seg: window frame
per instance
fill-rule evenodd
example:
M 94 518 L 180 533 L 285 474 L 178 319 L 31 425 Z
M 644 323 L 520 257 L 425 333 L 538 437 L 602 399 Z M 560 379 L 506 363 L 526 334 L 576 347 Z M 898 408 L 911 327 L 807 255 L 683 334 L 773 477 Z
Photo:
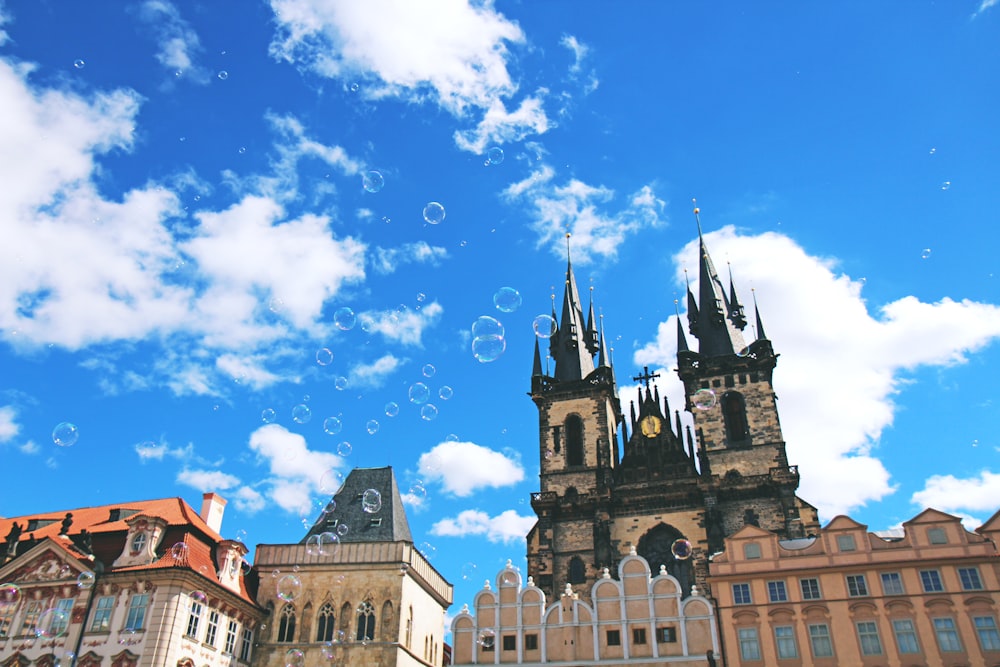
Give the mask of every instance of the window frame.
M 943 582 L 941 576 L 940 571 L 936 569 L 928 569 L 919 571 L 923 593 L 935 593 L 944 591 Z
M 534 633 L 524 634 L 524 649 L 525 651 L 538 649 L 538 634 Z
M 287 602 L 281 609 L 279 613 L 279 619 L 276 638 L 276 643 L 294 643 L 294 639 L 297 622 L 296 613 L 294 606 Z
M 943 653 L 955 653 L 964 651 L 954 618 L 947 616 L 940 616 L 938 617 L 932 617 L 932 623 L 939 650 Z
M 126 621 L 124 628 L 137 631 L 145 629 L 145 618 L 148 608 L 151 596 L 147 593 L 138 593 L 133 595 L 130 599 Z
M 984 590 L 984 586 L 982 580 L 978 567 L 972 566 L 967 567 L 961 567 L 957 568 L 962 590 L 966 591 L 979 590 Z
M 189 615 L 184 636 L 193 640 L 197 640 L 201 617 L 203 610 L 203 606 L 199 601 L 191 600 L 189 606 Z
M 732 583 L 731 588 L 733 599 L 733 604 L 742 606 L 754 604 L 749 583 L 743 582 L 739 583 Z
M 657 639 L 658 643 L 677 643 L 677 628 L 674 626 L 663 626 L 657 628 Z
M 774 626 L 775 644 L 778 659 L 798 659 L 798 654 L 797 645 L 794 626 L 790 625 Z
M 605 637 L 606 637 L 606 645 L 610 647 L 611 646 L 621 646 L 621 634 L 620 629 L 607 629 Z
M 501 651 L 516 651 L 517 647 L 517 636 L 513 634 L 504 634 L 501 638 Z
M 948 544 L 947 534 L 944 528 L 940 527 L 931 527 L 927 529 L 927 537 L 930 544 L 935 545 Z
M 99 596 L 94 608 L 94 612 L 88 632 L 110 632 L 112 618 L 115 607 L 116 596 Z M 101 622 L 101 627 L 95 627 L 99 621 Z M 102 604 L 106 602 L 106 605 Z
M 208 615 L 206 623 L 206 633 L 204 643 L 210 646 L 214 647 L 217 638 L 220 616 L 219 610 L 210 609 Z
M 865 574 L 856 574 L 854 575 L 846 575 L 845 577 L 849 597 L 868 597 L 870 594 Z
M 773 580 L 767 582 L 768 592 L 768 600 L 773 603 L 786 602 L 788 601 L 788 596 L 786 582 L 783 580 Z
M 741 660 L 746 661 L 758 661 L 762 660 L 760 645 L 759 634 L 756 627 L 737 627 L 737 636 Z
M 802 600 L 817 600 L 822 599 L 822 591 L 821 591 L 819 579 L 815 577 L 809 578 L 800 578 L 799 581 Z M 809 582 L 808 586 L 809 590 L 807 590 L 807 582 Z
M 38 621 L 44 609 L 44 604 L 42 601 L 34 600 L 29 602 L 24 608 L 25 610 L 22 616 L 19 631 L 17 636 L 21 637 L 34 636 L 36 632 Z
M 744 558 L 748 560 L 754 560 L 762 558 L 762 552 L 760 544 L 757 542 L 748 542 L 743 545 Z
M 357 621 L 357 628 L 355 641 L 374 641 L 375 635 L 375 622 L 374 605 L 369 601 L 365 601 L 358 608 L 356 617 Z
M 853 534 L 840 534 L 836 536 L 837 548 L 838 552 L 850 552 L 857 551 L 857 543 Z
M 830 631 L 829 625 L 825 623 L 814 623 L 807 626 L 810 642 L 810 648 L 814 658 L 834 657 L 835 653 Z M 823 652 L 817 649 L 823 647 Z M 818 631 L 822 628 L 822 632 Z
M 884 595 L 905 595 L 905 589 L 903 583 L 902 577 L 900 572 L 893 571 L 880 573 L 880 581 Z
M 884 655 L 884 650 L 876 620 L 862 620 L 855 622 L 855 627 L 859 641 L 862 656 Z
M 982 651 L 1000 651 L 1000 632 L 995 618 L 991 616 L 973 616 L 973 626 L 976 632 L 980 645 Z M 988 621 L 990 625 L 981 624 L 980 621 Z
M 898 652 L 901 654 L 918 654 L 922 652 L 913 620 L 909 618 L 898 618 L 896 619 L 891 619 L 891 623 Z M 908 624 L 908 628 L 900 629 L 900 624 Z
M 249 663 L 252 657 L 253 631 L 249 626 L 244 625 L 240 639 L 240 651 L 238 659 L 240 662 Z
M 230 618 L 228 621 L 224 643 L 223 653 L 226 655 L 234 655 L 238 633 L 239 623 L 234 619 Z
M 640 627 L 632 628 L 632 645 L 643 645 L 647 644 L 646 628 Z

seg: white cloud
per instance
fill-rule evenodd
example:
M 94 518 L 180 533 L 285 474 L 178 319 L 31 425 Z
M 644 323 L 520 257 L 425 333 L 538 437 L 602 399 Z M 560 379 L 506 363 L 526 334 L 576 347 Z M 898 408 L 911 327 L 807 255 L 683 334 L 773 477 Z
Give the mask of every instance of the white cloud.
M 254 489 L 248 486 L 241 486 L 235 493 L 231 494 L 235 507 L 241 511 L 251 514 L 255 513 L 263 509 L 266 505 L 266 501 L 264 497 Z
M 172 447 L 166 442 L 160 442 L 147 441 L 134 444 L 134 448 L 141 462 L 145 463 L 149 461 L 161 461 L 168 457 L 180 460 L 188 460 L 194 458 L 194 445 L 190 443 L 183 447 Z
M 261 388 L 266 387 L 277 382 L 280 378 L 262 367 L 262 363 L 266 360 L 260 355 L 246 355 L 224 354 L 216 360 L 216 367 L 237 382 L 255 388 Z
M 520 516 L 513 510 L 507 510 L 496 516 L 491 517 L 485 512 L 478 510 L 464 510 L 454 518 L 445 518 L 435 523 L 430 530 L 433 535 L 462 537 L 470 535 L 483 535 L 491 542 L 498 543 L 511 543 L 521 541 L 538 519 L 534 516 Z
M 617 211 L 609 212 L 601 209 L 610 207 L 615 198 L 614 190 L 601 186 L 592 186 L 574 178 L 563 185 L 554 184 L 554 170 L 545 164 L 521 181 L 511 184 L 503 193 L 508 202 L 518 202 L 528 208 L 533 219 L 529 225 L 538 236 L 538 247 L 548 245 L 554 254 L 565 256 L 565 232 L 572 233 L 573 261 L 582 264 L 591 261 L 595 255 L 613 258 L 626 236 L 637 233 L 641 228 L 660 225 L 666 203 L 657 197 L 651 185 L 644 186 L 630 197 L 628 203 Z
M 40 446 L 32 440 L 29 440 L 24 443 L 18 447 L 22 453 L 31 455 L 39 453 L 41 450 Z
M 237 477 L 219 470 L 194 470 L 185 468 L 178 474 L 176 481 L 204 492 L 223 491 L 239 485 L 240 481 Z
M 499 452 L 471 442 L 442 442 L 419 458 L 419 472 L 426 481 L 438 481 L 446 491 L 460 497 L 465 497 L 482 488 L 499 488 L 516 484 L 524 479 L 524 471 L 520 463 Z
M 16 421 L 16 411 L 13 405 L 0 407 L 0 442 L 8 442 L 20 433 L 20 426 Z
M 976 11 L 974 12 L 973 17 L 974 18 L 983 13 L 989 9 L 997 5 L 1000 0 L 981 0 L 980 4 Z
M 862 283 L 835 272 L 834 261 L 810 256 L 789 238 L 773 233 L 741 237 L 730 226 L 704 237 L 714 258 L 728 257 L 736 269 L 737 289 L 746 306 L 749 287 L 755 288 L 766 333 L 782 357 L 773 377 L 789 459 L 803 471 L 799 496 L 816 505 L 827 519 L 893 493 L 889 472 L 877 455 L 877 443 L 883 430 L 891 425 L 896 407 L 892 399 L 904 382 L 901 372 L 923 365 L 946 365 L 963 362 L 966 355 L 1000 337 L 1000 306 L 947 299 L 928 305 L 909 295 L 885 306 L 873 317 L 861 296 Z M 682 388 L 671 370 L 676 365 L 676 319 L 672 317 L 659 325 L 656 339 L 634 353 L 637 365 L 659 365 L 661 394 L 669 396 L 672 406 L 683 406 Z M 683 290 L 683 269 L 698 270 L 698 241 L 692 241 L 675 256 L 675 283 Z M 830 313 L 838 313 L 838 320 L 831 324 Z
M 443 308 L 438 302 L 434 301 L 417 310 L 401 308 L 389 311 L 369 311 L 361 314 L 358 318 L 366 332 L 380 334 L 388 340 L 410 346 L 421 346 L 423 332 L 427 328 L 438 323 L 443 312 Z
M 9 23 L 11 18 L 9 13 L 4 5 L 0 3 L 0 45 L 5 45 L 9 40 L 9 34 L 2 27 Z
M 570 50 L 574 56 L 574 62 L 570 67 L 570 72 L 579 72 L 582 66 L 582 62 L 589 51 L 589 47 L 579 41 L 575 36 L 569 35 L 565 35 L 560 39 L 560 44 Z
M 466 130 L 457 130 L 454 134 L 455 143 L 460 149 L 476 153 L 483 153 L 488 145 L 512 143 L 520 141 L 529 136 L 542 134 L 549 130 L 551 126 L 543 108 L 541 96 L 522 99 L 516 110 L 508 111 L 505 103 L 501 99 L 494 100 L 474 129 Z
M 394 248 L 388 248 L 376 247 L 370 259 L 373 270 L 382 274 L 390 274 L 405 264 L 414 263 L 428 263 L 434 266 L 438 266 L 440 261 L 448 257 L 447 250 L 442 247 L 430 245 L 424 241 L 414 242 Z
M 369 364 L 360 363 L 352 366 L 349 372 L 349 385 L 363 388 L 381 387 L 384 383 L 386 378 L 398 369 L 403 361 L 391 354 L 386 354 Z
M 276 424 L 269 424 L 259 428 L 250 435 L 249 448 L 268 463 L 270 475 L 267 481 L 269 486 L 268 497 L 286 511 L 307 514 L 311 512 L 311 499 L 315 493 L 321 492 L 322 476 L 332 469 L 340 469 L 343 465 L 343 459 L 335 454 L 310 450 L 304 437 Z
M 138 14 L 141 20 L 156 31 L 159 50 L 155 58 L 168 70 L 172 78 L 188 80 L 200 84 L 208 83 L 210 75 L 208 71 L 195 63 L 195 58 L 202 50 L 198 36 L 190 25 L 181 16 L 176 6 L 167 0 L 147 0 L 138 7 Z
M 949 513 L 959 513 L 963 510 L 971 512 L 985 512 L 992 515 L 1000 504 L 1000 473 L 983 470 L 976 476 L 965 478 L 958 478 L 952 475 L 934 475 L 927 479 L 923 489 L 914 493 L 911 498 L 912 503 L 922 508 L 930 507 Z

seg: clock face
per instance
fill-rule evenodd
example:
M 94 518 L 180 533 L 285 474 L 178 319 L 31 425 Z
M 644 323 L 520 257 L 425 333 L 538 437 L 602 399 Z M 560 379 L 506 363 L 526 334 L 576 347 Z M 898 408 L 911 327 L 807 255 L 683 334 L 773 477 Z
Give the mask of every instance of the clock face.
M 640 421 L 640 429 L 643 435 L 648 438 L 652 438 L 656 436 L 660 433 L 662 425 L 660 419 L 654 415 L 648 415 Z

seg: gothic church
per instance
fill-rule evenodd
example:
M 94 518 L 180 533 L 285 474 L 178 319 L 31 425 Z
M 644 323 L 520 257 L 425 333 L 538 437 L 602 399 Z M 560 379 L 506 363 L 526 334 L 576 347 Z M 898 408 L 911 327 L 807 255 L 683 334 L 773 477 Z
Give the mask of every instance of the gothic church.
M 604 339 L 603 326 L 597 327 L 592 301 L 586 318 L 570 260 L 568 264 L 561 314 L 551 313 L 557 325 L 548 343 L 552 366 L 543 368 L 541 352 L 536 339 L 530 394 L 539 411 L 540 492 L 532 494 L 532 506 L 538 518 L 527 537 L 528 573 L 550 599 L 556 599 L 567 583 L 584 598 L 607 567 L 612 573 L 632 549 L 645 558 L 654 574 L 663 565 L 688 595 L 693 585 L 705 591 L 708 556 L 722 550 L 724 538 L 751 524 L 786 538 L 802 537 L 820 530 L 816 509 L 795 495 L 799 482 L 797 467 L 788 463 L 771 378 L 778 358 L 765 334 L 755 302 L 756 333 L 749 345 L 742 334 L 748 323 L 731 278 L 728 292 L 719 279 L 703 239 L 698 221 L 700 252 L 697 300 L 688 286 L 688 331 L 697 345 L 691 346 L 678 318 L 676 369 L 685 391 L 685 410 L 691 414 L 695 427 L 683 429 L 680 413 L 661 400 L 648 369 L 633 379 L 643 384 L 626 418 L 620 403 L 614 369 Z

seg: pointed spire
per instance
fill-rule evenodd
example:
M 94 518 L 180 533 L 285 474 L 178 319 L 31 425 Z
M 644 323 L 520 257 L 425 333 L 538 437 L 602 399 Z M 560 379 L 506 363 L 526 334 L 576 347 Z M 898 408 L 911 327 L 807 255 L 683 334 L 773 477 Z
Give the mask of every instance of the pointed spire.
M 598 367 L 610 367 L 611 364 L 606 352 L 607 349 L 603 324 L 604 318 L 603 313 L 599 317 L 600 328 L 599 326 L 599 346 Z
M 735 288 L 732 273 L 731 265 L 727 262 L 729 273 L 730 284 L 729 307 L 729 317 L 734 326 L 742 331 L 745 327 L 747 323 L 744 312 L 744 308 L 740 303 Z
M 690 351 L 688 345 L 681 322 L 678 307 L 678 300 L 675 299 L 674 303 L 675 305 L 675 313 L 677 316 L 677 353 Z
M 756 340 L 767 340 L 758 307 L 754 290 L 752 290 L 756 323 Z
M 543 375 L 542 371 L 540 349 L 537 336 L 534 345 L 534 357 L 533 362 L 532 377 L 537 377 Z
M 699 340 L 699 354 L 706 357 L 716 357 L 734 354 L 745 347 L 742 334 L 729 318 L 730 310 L 729 300 L 715 269 L 703 237 L 699 218 L 700 209 L 695 207 L 694 211 L 699 233 L 699 299 L 700 309 L 696 336 Z
M 594 369 L 593 357 L 590 348 L 594 346 L 589 340 L 587 325 L 584 320 L 581 302 L 571 262 L 567 256 L 567 266 L 562 313 L 558 323 L 558 330 L 549 344 L 555 363 L 555 379 L 559 381 L 569 381 L 580 380 L 588 376 Z M 569 234 L 567 234 L 567 255 L 569 251 L 568 242 Z
M 590 295 L 590 300 L 586 326 L 585 341 L 589 352 L 592 356 L 597 353 L 600 347 L 598 333 L 595 326 L 595 319 L 593 297 L 593 286 L 589 287 Z
M 698 305 L 690 286 L 690 282 L 688 276 L 687 269 L 684 269 L 687 292 L 687 313 L 689 325 L 689 330 L 692 335 L 698 336 L 698 324 L 699 312 Z

